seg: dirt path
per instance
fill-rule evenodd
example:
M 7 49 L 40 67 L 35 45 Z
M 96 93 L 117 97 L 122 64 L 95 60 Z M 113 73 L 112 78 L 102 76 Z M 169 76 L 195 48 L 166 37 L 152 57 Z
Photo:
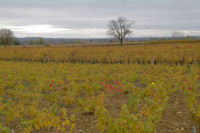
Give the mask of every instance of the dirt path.
M 166 109 L 163 111 L 161 120 L 158 124 L 154 133 L 192 133 L 192 128 L 194 125 L 197 129 L 195 130 L 197 130 L 196 133 L 200 133 L 199 127 L 197 128 L 197 124 L 194 124 L 191 120 L 189 112 L 185 104 L 184 96 L 183 92 L 179 90 L 179 91 L 176 92 L 170 95 L 169 98 L 168 104 Z

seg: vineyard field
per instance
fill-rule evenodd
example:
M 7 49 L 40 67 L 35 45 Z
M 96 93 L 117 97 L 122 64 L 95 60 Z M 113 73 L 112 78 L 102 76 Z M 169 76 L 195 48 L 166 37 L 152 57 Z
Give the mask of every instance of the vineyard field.
M 200 133 L 200 6 L 200 0 L 102 0 L 0 0 L 0 133 Z
M 176 132 L 187 133 L 191 132 L 191 127 L 196 126 L 197 131 L 199 131 L 200 115 L 200 68 L 199 64 L 187 64 L 183 65 L 177 64 L 161 64 L 157 65 L 149 64 L 117 64 L 65 63 L 57 63 L 51 62 L 43 63 L 39 62 L 11 61 L 0 61 L 0 132 L 4 133 L 8 133 L 12 131 L 16 133 L 64 133 L 68 132 L 75 133 L 114 133 L 162 133 L 163 125 L 163 113 L 166 113 L 170 104 L 174 104 L 172 98 L 178 95 L 185 106 L 184 110 L 188 112 L 187 122 L 183 123 L 180 128 L 176 129 Z M 41 54 L 53 54 L 58 53 L 58 59 L 62 60 L 63 52 L 68 54 L 68 48 L 55 48 L 55 51 L 51 48 L 41 48 L 40 50 L 34 48 L 27 50 L 29 48 L 10 48 L 6 49 L 0 48 L 0 58 L 17 60 L 21 58 L 40 60 L 44 58 Z M 175 54 L 176 50 L 184 52 L 185 55 L 192 58 L 196 56 L 200 47 L 197 45 L 186 45 L 180 46 L 173 51 L 164 54 Z M 96 49 L 100 55 L 92 53 L 92 49 L 76 49 L 84 54 L 79 58 L 86 58 L 88 54 L 96 55 L 96 59 L 100 59 L 103 48 Z M 133 50 L 132 47 L 122 47 L 122 50 L 116 46 L 110 55 L 117 56 L 118 51 L 125 51 Z M 166 50 L 172 49 L 171 45 L 165 47 L 169 49 L 162 48 L 162 51 L 155 50 L 153 54 L 161 53 Z M 137 46 L 138 53 L 145 49 L 144 46 Z M 102 55 L 112 49 L 107 47 Z M 139 54 L 140 58 L 146 55 Z M 154 46 L 157 48 L 161 48 L 161 46 Z M 182 57 L 182 53 L 177 53 Z M 23 52 L 20 55 L 19 51 Z
M 121 46 L 105 47 L 83 47 L 79 46 L 75 47 L 63 46 L 34 46 L 30 47 L 26 46 L 22 47 L 7 47 L 9 48 L 0 47 L 0 59 L 6 61 L 19 61 L 40 62 L 45 63 L 43 62 L 48 62 L 65 63 L 63 62 L 72 63 L 89 63 L 96 64 L 94 63 L 113 64 L 170 64 L 200 64 L 200 43 L 185 43 L 181 44 L 177 44 L 173 44 L 169 45 L 170 44 L 154 45 L 145 45 L 127 46 L 119 47 Z

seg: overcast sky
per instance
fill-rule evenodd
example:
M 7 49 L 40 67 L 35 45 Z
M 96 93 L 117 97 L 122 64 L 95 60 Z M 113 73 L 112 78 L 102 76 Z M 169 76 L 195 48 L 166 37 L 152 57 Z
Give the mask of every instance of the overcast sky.
M 8 28 L 12 29 L 17 37 L 27 37 L 32 36 L 53 37 L 76 38 L 97 38 L 108 37 L 106 33 L 107 26 L 108 20 L 115 19 L 119 16 L 123 16 L 135 21 L 135 23 L 132 28 L 133 28 L 133 37 L 160 36 L 171 36 L 174 31 L 178 31 L 182 32 L 186 35 L 200 35 L 200 0 L 0 0 L 0 28 Z

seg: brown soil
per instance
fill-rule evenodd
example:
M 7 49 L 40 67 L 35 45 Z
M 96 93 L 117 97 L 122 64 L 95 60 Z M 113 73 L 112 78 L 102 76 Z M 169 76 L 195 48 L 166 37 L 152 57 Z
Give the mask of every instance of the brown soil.
M 125 103 L 126 105 L 127 98 L 128 100 L 128 94 L 124 94 L 124 95 L 118 93 L 118 94 L 116 93 L 115 95 L 108 97 L 105 98 L 104 104 L 106 109 L 108 110 L 111 117 L 112 118 L 116 118 L 120 117 L 121 108 Z
M 170 95 L 169 98 L 168 105 L 164 111 L 163 111 L 161 120 L 158 124 L 154 133 L 191 133 L 192 131 L 192 127 L 195 126 L 197 131 L 196 132 L 196 133 L 200 133 L 200 129 L 199 125 L 196 124 L 191 121 L 191 116 L 189 113 L 185 104 L 184 96 L 183 92 L 179 90 L 179 91 L 176 92 Z
M 96 129 L 97 119 L 93 112 L 85 112 L 76 116 L 77 118 L 76 122 L 76 126 L 74 130 L 73 129 L 73 133 L 98 133 L 100 132 Z M 111 117 L 114 118 L 118 118 L 121 110 L 122 105 L 124 105 L 125 104 L 127 99 L 128 99 L 128 94 L 121 95 L 121 94 L 116 92 L 111 96 L 107 96 L 104 101 L 105 108 L 109 111 Z
M 95 115 L 92 113 L 83 113 L 78 116 L 77 117 L 76 124 L 75 128 L 72 133 L 98 133 L 97 129 L 96 128 L 96 123 L 97 123 Z

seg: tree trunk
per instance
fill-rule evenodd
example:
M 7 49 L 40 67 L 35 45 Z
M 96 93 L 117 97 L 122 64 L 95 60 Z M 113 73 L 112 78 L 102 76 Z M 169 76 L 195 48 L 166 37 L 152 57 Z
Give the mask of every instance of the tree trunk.
M 123 39 L 120 40 L 120 45 L 123 46 Z

